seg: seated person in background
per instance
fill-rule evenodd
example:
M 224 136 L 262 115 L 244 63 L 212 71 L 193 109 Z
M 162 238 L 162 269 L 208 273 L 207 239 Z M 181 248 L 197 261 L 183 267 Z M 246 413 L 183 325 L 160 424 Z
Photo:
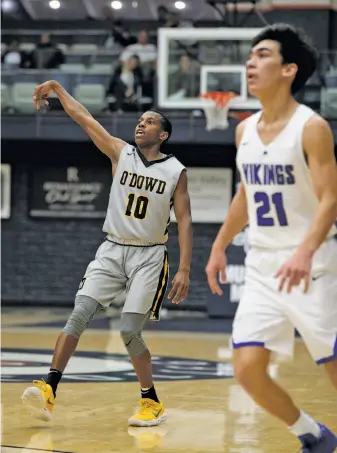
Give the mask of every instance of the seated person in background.
M 34 50 L 32 55 L 33 63 L 33 68 L 44 69 L 53 69 L 59 67 L 59 65 L 64 63 L 65 59 L 63 52 L 59 49 L 56 46 L 51 40 L 50 34 L 46 33 L 41 36 L 41 37 L 36 49 Z
M 124 62 L 129 59 L 131 55 L 136 55 L 139 57 L 141 64 L 152 64 L 156 60 L 157 56 L 157 49 L 155 45 L 149 43 L 149 39 L 148 34 L 146 30 L 141 30 L 138 36 L 138 42 L 130 45 L 126 47 L 121 56 L 121 60 Z
M 23 60 L 23 56 L 19 49 L 19 44 L 17 40 L 13 40 L 9 45 L 7 49 L 2 56 L 1 59 L 4 68 L 7 69 L 21 68 L 22 66 Z
M 194 61 L 187 55 L 183 54 L 180 58 L 179 63 L 179 67 L 177 71 L 169 79 L 169 91 L 170 97 L 174 97 L 179 99 L 189 97 L 197 97 L 199 93 L 199 85 L 200 83 L 198 73 L 200 73 L 200 69 L 198 67 L 198 63 Z
M 164 5 L 159 5 L 157 8 L 158 23 L 159 27 L 165 27 L 168 20 L 169 12 L 168 8 Z
M 138 55 L 131 55 L 126 61 L 121 63 L 116 69 L 112 77 L 107 93 L 107 95 L 114 96 L 116 100 L 116 107 L 117 111 L 123 111 L 123 104 L 127 103 L 132 105 L 133 102 L 137 101 L 139 92 L 141 93 L 142 90 L 143 76 L 142 70 L 140 66 L 140 61 Z
M 124 24 L 121 20 L 116 20 L 112 25 L 111 35 L 107 39 L 104 45 L 105 49 L 111 49 L 117 46 L 124 47 L 137 43 L 137 38 L 133 36 L 129 30 Z

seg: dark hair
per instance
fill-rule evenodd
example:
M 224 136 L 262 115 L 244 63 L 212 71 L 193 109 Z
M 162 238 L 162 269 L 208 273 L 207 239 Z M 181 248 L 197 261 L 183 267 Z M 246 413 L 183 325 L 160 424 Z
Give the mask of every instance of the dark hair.
M 168 117 L 158 110 L 154 109 L 150 109 L 149 111 L 156 113 L 160 116 L 160 121 L 161 127 L 163 131 L 168 133 L 168 137 L 161 143 L 164 143 L 168 141 L 172 133 L 172 125 L 171 121 L 167 118 Z
M 318 59 L 318 52 L 317 50 L 310 41 L 308 37 L 302 30 L 285 23 L 276 23 L 265 28 L 253 39 L 252 46 L 253 47 L 263 40 L 272 40 L 278 42 L 280 46 L 280 53 L 284 64 L 294 63 L 298 66 L 298 70 L 292 84 L 291 89 L 292 94 L 294 94 L 304 87 L 307 81 L 315 71 Z

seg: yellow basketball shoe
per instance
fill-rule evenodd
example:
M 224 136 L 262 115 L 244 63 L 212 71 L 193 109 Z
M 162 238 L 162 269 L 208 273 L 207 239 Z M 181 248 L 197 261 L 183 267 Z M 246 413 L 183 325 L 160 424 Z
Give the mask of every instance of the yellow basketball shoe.
M 53 391 L 50 385 L 43 380 L 33 380 L 34 387 L 29 387 L 23 392 L 22 399 L 23 403 L 28 409 L 33 417 L 37 419 L 42 421 L 49 422 L 52 417 L 52 413 L 55 402 Z
M 139 426 L 141 427 L 154 426 L 158 425 L 166 420 L 167 416 L 163 404 L 160 402 L 158 403 L 151 399 L 147 398 L 140 398 L 140 407 L 136 413 L 131 417 L 129 418 L 128 422 L 129 426 Z

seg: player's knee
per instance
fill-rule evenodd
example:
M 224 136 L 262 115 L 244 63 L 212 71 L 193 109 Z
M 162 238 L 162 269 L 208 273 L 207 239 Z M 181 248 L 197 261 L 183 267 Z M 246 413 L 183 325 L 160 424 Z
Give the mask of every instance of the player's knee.
M 131 357 L 135 356 L 140 355 L 145 352 L 147 348 L 141 334 L 141 331 L 136 331 L 128 326 L 122 327 L 121 328 L 120 334 L 128 353 Z
M 64 332 L 73 336 L 79 338 L 84 331 L 88 326 L 90 321 L 100 308 L 99 303 L 95 300 L 87 296 L 80 295 L 76 297 L 74 309 L 67 322 L 62 332 Z
M 254 385 L 254 381 L 259 382 L 267 375 L 267 369 L 269 361 L 269 352 L 261 348 L 255 348 L 251 350 L 253 348 L 241 348 L 236 350 L 234 356 L 234 373 L 237 380 L 242 386 L 246 387 L 250 387 Z

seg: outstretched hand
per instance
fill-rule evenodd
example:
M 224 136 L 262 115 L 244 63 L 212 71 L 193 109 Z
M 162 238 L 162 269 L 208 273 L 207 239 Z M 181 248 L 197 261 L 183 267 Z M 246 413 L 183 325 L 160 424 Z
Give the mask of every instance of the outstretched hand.
M 227 263 L 226 257 L 224 249 L 216 248 L 212 250 L 206 269 L 205 269 L 209 286 L 211 290 L 212 294 L 216 294 L 220 296 L 224 293 L 223 292 L 218 282 L 218 276 L 220 273 L 220 283 L 227 283 L 226 269 Z
M 33 94 L 33 102 L 37 110 L 40 110 L 41 102 L 42 102 L 46 105 L 50 105 L 47 99 L 49 95 L 55 92 L 55 81 L 47 81 L 36 87 Z
M 291 292 L 293 288 L 300 285 L 303 280 L 304 282 L 304 293 L 308 293 L 310 282 L 311 276 L 312 258 L 312 254 L 305 251 L 306 250 L 298 249 L 291 258 L 287 260 L 274 276 L 280 280 L 279 287 L 280 292 L 286 289 L 287 294 Z
M 190 283 L 189 274 L 189 272 L 182 271 L 178 271 L 174 278 L 172 282 L 172 288 L 168 296 L 168 299 L 172 299 L 172 303 L 178 304 L 183 301 L 187 297 Z

